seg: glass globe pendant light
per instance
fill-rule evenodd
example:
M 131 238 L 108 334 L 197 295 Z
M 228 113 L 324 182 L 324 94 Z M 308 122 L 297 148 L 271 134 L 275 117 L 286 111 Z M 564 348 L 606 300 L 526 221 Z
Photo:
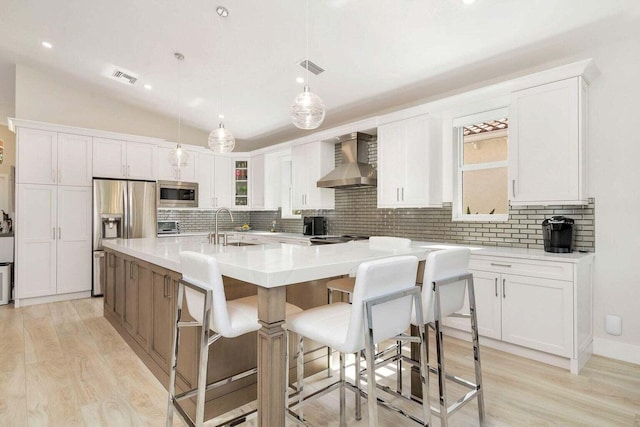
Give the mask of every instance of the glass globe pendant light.
M 235 139 L 230 131 L 224 127 L 224 116 L 221 112 L 219 116 L 220 122 L 219 127 L 211 131 L 208 138 L 208 145 L 211 150 L 217 153 L 227 153 L 232 151 L 235 146 Z M 224 59 L 223 26 L 223 19 L 221 22 L 220 44 L 221 48 L 221 60 L 220 73 L 221 77 L 220 82 L 220 112 L 224 111 L 223 108 L 224 79 L 223 81 Z M 228 17 L 228 10 L 224 7 L 220 6 L 215 10 L 221 19 Z
M 308 84 L 309 74 L 309 60 L 308 56 L 309 36 L 309 24 L 308 20 L 309 10 L 309 4 L 308 0 L 306 2 L 306 58 L 305 62 L 306 74 L 306 79 L 304 88 L 302 93 L 298 94 L 294 100 L 290 110 L 290 121 L 298 128 L 307 130 L 318 128 L 322 123 L 325 117 L 325 108 L 321 98 L 317 95 L 311 92 Z
M 170 151 L 168 157 L 169 162 L 173 167 L 176 173 L 176 178 L 180 179 L 180 170 L 188 165 L 190 157 L 189 153 L 181 147 L 181 111 L 180 104 L 181 100 L 180 93 L 180 72 L 178 72 L 178 126 L 177 144 L 175 148 Z M 184 55 L 177 52 L 173 55 L 179 62 L 184 60 Z

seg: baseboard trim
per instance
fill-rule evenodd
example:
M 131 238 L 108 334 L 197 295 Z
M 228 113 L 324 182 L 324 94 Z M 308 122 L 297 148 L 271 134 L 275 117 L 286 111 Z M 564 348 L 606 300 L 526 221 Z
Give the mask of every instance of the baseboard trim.
M 594 345 L 593 346 L 594 354 L 597 355 L 635 364 L 640 364 L 640 346 L 631 344 L 614 341 L 596 337 L 593 340 Z
M 91 297 L 91 290 L 85 291 L 70 293 L 28 298 L 15 298 L 14 304 L 16 308 L 20 307 L 24 307 L 32 305 L 56 302 L 79 299 L 87 298 Z

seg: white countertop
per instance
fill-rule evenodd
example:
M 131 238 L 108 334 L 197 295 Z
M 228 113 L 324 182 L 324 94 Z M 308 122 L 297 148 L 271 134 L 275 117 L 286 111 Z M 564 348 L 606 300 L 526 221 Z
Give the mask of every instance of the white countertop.
M 243 246 L 210 245 L 206 236 L 191 236 L 132 239 L 118 239 L 104 241 L 104 246 L 109 248 L 177 272 L 181 271 L 179 256 L 180 251 L 193 251 L 212 255 L 216 257 L 223 275 L 265 287 L 274 287 L 323 278 L 347 274 L 353 275 L 361 262 L 396 255 L 412 254 L 423 260 L 430 251 L 460 246 L 471 247 L 472 256 L 495 256 L 548 261 L 558 261 L 574 263 L 594 257 L 593 253 L 584 253 L 556 254 L 534 249 L 487 247 L 448 244 L 436 242 L 424 242 L 414 241 L 408 250 L 388 250 L 370 249 L 367 240 L 338 244 L 311 246 L 295 244 L 279 243 Z M 278 233 L 261 232 L 276 237 Z M 303 235 L 291 234 L 299 239 Z
M 179 256 L 180 251 L 193 251 L 216 256 L 222 275 L 269 288 L 347 274 L 354 274 L 359 264 L 363 262 L 395 255 L 414 255 L 423 260 L 431 249 L 417 246 L 401 250 L 389 250 L 371 249 L 366 241 L 352 242 L 340 244 L 311 246 L 281 243 L 245 246 L 234 246 L 210 245 L 207 239 L 202 237 L 166 237 L 162 238 L 118 239 L 103 242 L 106 247 L 177 272 L 181 271 Z

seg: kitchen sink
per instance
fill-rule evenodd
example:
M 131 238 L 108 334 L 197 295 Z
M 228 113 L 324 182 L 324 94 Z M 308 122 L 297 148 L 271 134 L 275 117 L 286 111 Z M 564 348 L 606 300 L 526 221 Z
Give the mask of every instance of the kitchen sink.
M 249 243 L 238 241 L 236 242 L 229 242 L 228 241 L 227 246 L 251 246 L 255 245 L 253 243 Z

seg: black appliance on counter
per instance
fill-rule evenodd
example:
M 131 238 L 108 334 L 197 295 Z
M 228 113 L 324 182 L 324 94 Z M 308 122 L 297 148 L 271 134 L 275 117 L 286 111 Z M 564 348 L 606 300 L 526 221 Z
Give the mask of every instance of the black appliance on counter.
M 573 251 L 574 229 L 574 220 L 563 216 L 553 216 L 553 217 L 546 219 L 542 222 L 544 249 L 546 252 L 561 253 L 569 253 Z
M 326 221 L 324 217 L 320 216 L 305 216 L 303 219 L 303 235 L 309 235 L 313 236 L 322 235 L 326 235 Z

